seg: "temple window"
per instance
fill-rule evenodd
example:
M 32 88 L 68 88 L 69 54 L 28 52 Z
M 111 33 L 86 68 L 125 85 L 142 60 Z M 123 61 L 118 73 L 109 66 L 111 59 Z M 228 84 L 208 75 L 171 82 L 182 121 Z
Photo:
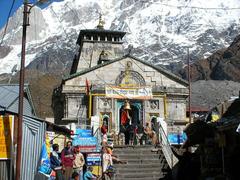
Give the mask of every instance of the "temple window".
M 112 41 L 112 37 L 111 36 L 107 36 L 107 41 Z
M 98 39 L 97 35 L 94 35 L 93 38 L 93 40 L 97 41 Z
M 91 36 L 90 35 L 86 35 L 85 39 L 87 40 L 91 40 Z
M 101 41 L 105 41 L 105 36 L 101 36 L 100 39 Z

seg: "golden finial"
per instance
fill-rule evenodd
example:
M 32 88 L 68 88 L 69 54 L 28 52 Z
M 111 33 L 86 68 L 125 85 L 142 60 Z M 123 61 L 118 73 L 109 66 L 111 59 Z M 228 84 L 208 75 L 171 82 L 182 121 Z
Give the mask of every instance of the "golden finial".
M 105 23 L 102 18 L 102 14 L 100 12 L 99 17 L 99 24 L 97 26 L 98 29 L 104 29 L 104 25 Z

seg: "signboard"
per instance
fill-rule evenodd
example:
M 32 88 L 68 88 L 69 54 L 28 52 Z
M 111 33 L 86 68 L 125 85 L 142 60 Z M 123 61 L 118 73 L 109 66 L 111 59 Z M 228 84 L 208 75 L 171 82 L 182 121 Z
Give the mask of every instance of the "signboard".
M 75 134 L 75 136 L 73 138 L 73 146 L 78 146 L 80 147 L 80 151 L 83 152 L 94 152 L 96 151 L 97 143 L 97 138 L 92 136 L 92 131 L 87 129 L 81 129 L 77 128 Z
M 87 165 L 90 166 L 101 165 L 101 154 L 99 153 L 90 153 L 88 154 L 87 155 Z
M 87 154 L 87 160 L 86 158 L 87 166 L 91 166 L 93 169 L 93 174 L 99 176 L 100 176 L 102 171 L 101 162 L 101 153 L 91 153 Z
M 78 136 L 77 137 L 81 138 L 86 137 L 92 137 L 92 130 L 90 129 L 84 129 L 76 128 L 76 132 L 74 133 Z
M 183 142 L 185 142 L 187 138 L 186 134 L 184 133 L 178 133 L 180 134 L 176 133 L 170 133 L 172 134 L 168 134 L 168 140 L 170 144 L 183 144 Z
M 13 124 L 14 116 L 0 116 L 0 159 L 10 159 L 11 157 L 11 148 L 13 133 Z
M 53 143 L 53 141 L 55 137 L 55 132 L 50 131 L 46 131 L 46 135 L 47 133 L 46 138 L 48 138 L 48 139 L 52 145 Z
M 128 88 L 118 87 L 111 86 L 107 86 L 106 85 L 105 90 L 106 97 L 115 98 L 124 99 L 122 98 L 135 99 L 151 99 L 152 97 L 152 91 L 151 87 Z

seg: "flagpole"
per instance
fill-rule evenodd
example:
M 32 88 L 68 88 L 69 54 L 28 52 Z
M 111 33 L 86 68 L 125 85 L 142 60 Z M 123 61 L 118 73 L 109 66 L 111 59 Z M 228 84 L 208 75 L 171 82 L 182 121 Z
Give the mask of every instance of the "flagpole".
M 92 95 L 90 91 L 89 93 L 89 113 L 88 116 L 90 120 L 91 118 L 92 104 Z

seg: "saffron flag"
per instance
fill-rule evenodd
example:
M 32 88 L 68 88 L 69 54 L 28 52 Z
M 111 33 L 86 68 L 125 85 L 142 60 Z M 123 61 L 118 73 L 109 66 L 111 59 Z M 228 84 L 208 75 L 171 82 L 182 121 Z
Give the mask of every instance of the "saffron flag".
M 90 87 L 88 79 L 86 78 L 85 82 L 86 88 L 86 95 L 89 95 L 90 89 Z

